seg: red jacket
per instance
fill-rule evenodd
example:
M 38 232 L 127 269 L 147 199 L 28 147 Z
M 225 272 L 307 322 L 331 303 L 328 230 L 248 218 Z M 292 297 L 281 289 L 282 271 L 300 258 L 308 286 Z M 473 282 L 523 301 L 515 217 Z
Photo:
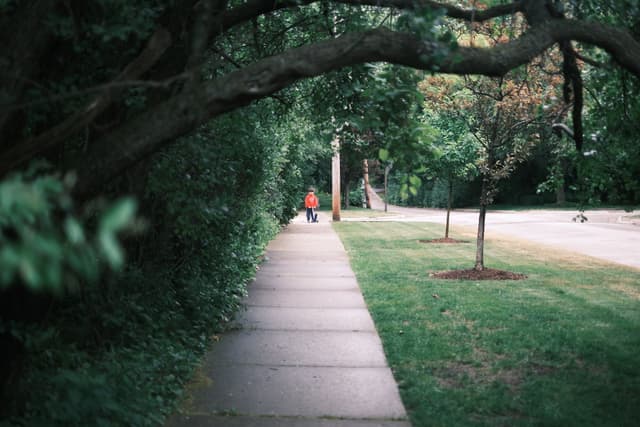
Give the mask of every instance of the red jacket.
M 318 199 L 315 195 L 315 194 L 311 192 L 306 195 L 305 200 L 305 208 L 317 208 L 318 206 Z

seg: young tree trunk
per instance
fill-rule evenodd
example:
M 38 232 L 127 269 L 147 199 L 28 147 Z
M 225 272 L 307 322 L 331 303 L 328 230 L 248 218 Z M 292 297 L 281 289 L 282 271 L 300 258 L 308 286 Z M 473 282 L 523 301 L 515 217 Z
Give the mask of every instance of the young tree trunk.
M 489 177 L 484 176 L 482 180 L 480 203 L 477 236 L 476 258 L 475 263 L 474 270 L 480 271 L 484 271 L 484 246 L 485 224 L 489 193 L 489 185 L 488 181 Z M 493 165 L 493 159 L 492 152 L 489 152 L 489 164 Z
M 366 202 L 366 207 L 367 209 L 371 209 L 371 202 L 369 192 L 369 173 L 368 160 L 364 158 L 363 162 L 363 166 L 364 186 L 364 190 Z
M 384 210 L 386 213 L 388 210 L 388 176 L 391 169 L 391 168 L 390 164 L 385 167 L 384 174 L 384 196 L 385 194 L 384 205 L 385 205 Z
M 566 201 L 566 194 L 564 188 L 564 183 L 560 183 L 556 188 L 556 204 L 560 205 L 565 203 Z
M 453 180 L 449 178 L 448 189 L 448 197 L 447 208 L 446 221 L 445 234 L 445 238 L 449 237 L 450 215 L 450 214 L 452 207 L 453 185 Z
M 476 259 L 475 263 L 474 270 L 480 271 L 484 271 L 484 244 L 485 222 L 487 206 L 484 202 L 481 202 L 479 213 L 478 229 L 477 234 L 477 240 Z
M 340 154 L 339 150 L 340 146 L 339 140 L 336 137 L 332 143 L 333 152 L 332 163 L 332 217 L 333 221 L 338 222 L 341 220 L 340 210 L 341 198 L 340 194 L 341 182 Z

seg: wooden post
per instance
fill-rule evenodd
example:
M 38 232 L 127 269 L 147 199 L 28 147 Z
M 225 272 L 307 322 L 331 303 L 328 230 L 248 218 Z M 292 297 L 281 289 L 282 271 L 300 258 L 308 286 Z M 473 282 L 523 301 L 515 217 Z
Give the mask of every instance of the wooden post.
M 333 152 L 332 165 L 332 215 L 333 221 L 341 221 L 340 214 L 341 201 L 340 186 L 340 152 L 339 154 L 340 145 L 337 136 L 332 143 Z
M 363 162 L 364 182 L 364 188 L 366 203 L 366 208 L 371 209 L 371 202 L 369 192 L 369 175 L 368 160 L 364 158 Z

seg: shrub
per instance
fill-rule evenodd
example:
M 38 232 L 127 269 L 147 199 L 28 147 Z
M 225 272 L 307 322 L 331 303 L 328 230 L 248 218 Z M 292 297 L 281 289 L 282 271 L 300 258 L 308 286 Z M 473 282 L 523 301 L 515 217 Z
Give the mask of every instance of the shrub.
M 296 212 L 300 186 L 300 155 L 294 144 L 276 139 L 269 129 L 237 125 L 251 120 L 251 108 L 208 125 L 159 154 L 151 161 L 145 194 L 139 195 L 142 214 L 147 220 L 147 233 L 126 242 L 130 263 L 121 271 L 101 275 L 94 286 L 81 288 L 81 292 L 65 294 L 38 319 L 11 323 L 11 330 L 25 345 L 19 358 L 24 370 L 6 394 L 13 398 L 3 400 L 4 425 L 55 426 L 119 425 L 136 426 L 158 426 L 173 409 L 194 366 L 208 346 L 212 335 L 220 331 L 237 310 L 246 291 L 246 284 L 254 275 L 265 245 Z M 8 325 L 2 322 L 0 332 L 6 332 Z M 104 243 L 98 238 L 96 247 Z M 62 227 L 59 236 L 66 236 Z

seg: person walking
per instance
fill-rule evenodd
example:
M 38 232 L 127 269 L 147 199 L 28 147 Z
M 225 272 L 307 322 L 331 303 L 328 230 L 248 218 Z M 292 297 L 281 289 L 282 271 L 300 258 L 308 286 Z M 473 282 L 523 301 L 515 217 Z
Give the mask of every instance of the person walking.
M 305 198 L 305 202 L 306 214 L 307 222 L 317 222 L 317 213 L 315 213 L 315 209 L 319 206 L 319 202 L 318 198 L 315 194 L 313 188 L 309 188 L 308 193 Z

